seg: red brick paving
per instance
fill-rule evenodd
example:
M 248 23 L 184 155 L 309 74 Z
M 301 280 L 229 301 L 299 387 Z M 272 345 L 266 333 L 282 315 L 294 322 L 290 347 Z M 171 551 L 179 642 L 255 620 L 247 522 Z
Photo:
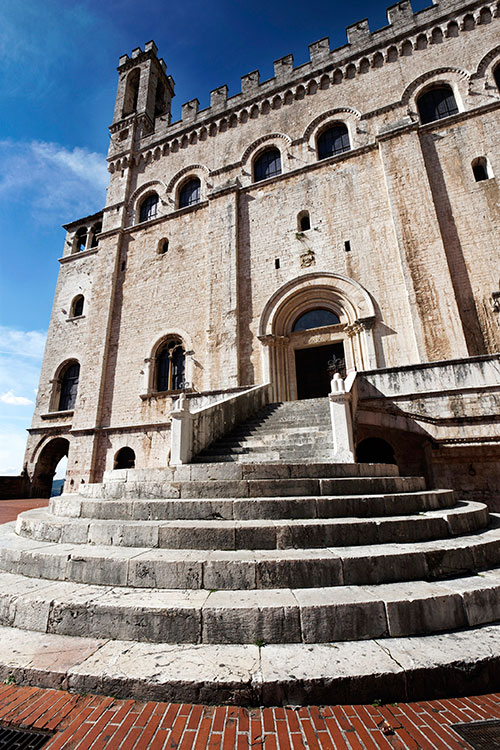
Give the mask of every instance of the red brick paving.
M 0 524 L 16 520 L 19 513 L 35 508 L 46 507 L 50 501 L 46 498 L 31 498 L 29 499 L 0 500 Z
M 498 718 L 500 714 L 500 694 L 406 704 L 326 706 L 260 708 L 220 707 L 133 701 L 90 695 L 77 695 L 58 690 L 0 685 L 0 720 L 3 725 L 56 731 L 43 750 L 177 750 L 257 750 L 425 750 L 471 750 L 470 746 L 449 728 L 452 723 Z
M 282 708 L 246 709 L 238 707 L 217 707 L 122 700 L 99 696 L 71 694 L 60 690 L 0 685 L 0 724 L 56 731 L 55 735 L 43 750 L 182 750 L 327 750 L 471 750 L 470 746 L 450 729 L 450 724 L 500 718 L 500 694 L 403 704 L 305 707 L 297 709 L 289 707 Z M 0 501 L 0 523 L 12 522 L 22 510 L 48 505 L 48 499 Z

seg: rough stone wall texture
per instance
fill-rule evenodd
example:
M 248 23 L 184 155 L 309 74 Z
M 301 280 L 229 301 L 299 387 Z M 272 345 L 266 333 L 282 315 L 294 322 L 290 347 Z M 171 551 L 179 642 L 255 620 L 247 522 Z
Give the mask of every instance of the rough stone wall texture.
M 112 466 L 115 451 L 127 444 L 135 450 L 139 468 L 164 464 L 169 453 L 171 396 L 154 394 L 154 349 L 164 336 L 174 333 L 183 339 L 187 352 L 187 380 L 197 392 L 264 382 L 266 354 L 258 337 L 259 318 L 273 294 L 286 283 L 310 272 L 335 272 L 359 282 L 371 295 L 377 312 L 373 333 L 377 367 L 388 367 L 496 352 L 500 347 L 499 321 L 490 297 L 498 287 L 498 202 L 500 93 L 492 75 L 500 60 L 498 4 L 447 0 L 415 15 L 406 1 L 389 10 L 390 26 L 371 34 L 364 22 L 348 28 L 349 44 L 330 52 L 328 39 L 310 46 L 311 61 L 295 69 L 290 55 L 275 63 L 275 78 L 260 83 L 257 71 L 242 77 L 242 92 L 228 98 L 225 86 L 211 92 L 211 107 L 199 111 L 197 99 L 184 105 L 182 121 L 170 123 L 169 106 L 173 83 L 156 57 L 155 45 L 120 59 L 118 95 L 109 154 L 110 184 L 97 251 L 73 253 L 78 222 L 69 225 L 26 459 L 31 475 L 41 449 L 54 434 L 66 436 L 71 441 L 68 469 L 75 490 L 83 481 L 97 481 Z M 460 113 L 429 125 L 419 126 L 415 98 L 424 86 L 442 81 L 452 85 Z M 56 414 L 53 377 L 68 358 L 81 362 L 78 396 L 73 415 Z M 348 127 L 351 151 L 322 161 L 317 160 L 316 139 L 323 126 L 340 121 Z M 253 184 L 252 160 L 266 145 L 280 148 L 283 175 Z M 178 190 L 191 175 L 201 179 L 201 203 L 178 210 Z M 136 113 L 122 118 L 128 75 L 136 68 L 141 71 Z M 153 189 L 159 196 L 158 217 L 138 224 L 140 202 Z M 486 155 L 495 178 L 475 183 L 471 161 Z M 77 293 L 85 296 L 84 318 L 68 321 L 68 308 Z M 158 80 L 167 92 L 163 114 L 155 118 L 154 99 Z M 309 210 L 312 229 L 299 233 L 297 214 Z M 158 254 L 160 240 L 168 238 L 168 252 Z

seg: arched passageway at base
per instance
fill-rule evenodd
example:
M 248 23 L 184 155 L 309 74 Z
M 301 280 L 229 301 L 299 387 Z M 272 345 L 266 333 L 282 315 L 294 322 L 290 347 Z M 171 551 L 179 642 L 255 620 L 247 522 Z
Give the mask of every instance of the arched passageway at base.
M 31 483 L 30 496 L 34 497 L 49 498 L 51 493 L 53 479 L 58 465 L 60 461 L 63 457 L 68 455 L 70 443 L 67 439 L 58 437 L 51 440 L 43 447 L 37 459 Z
M 129 447 L 122 447 L 116 454 L 114 459 L 113 469 L 130 469 L 135 467 L 135 452 Z
M 356 451 L 357 463 L 372 463 L 395 464 L 397 463 L 395 459 L 394 450 L 388 442 L 381 438 L 372 437 L 362 440 L 357 447 Z

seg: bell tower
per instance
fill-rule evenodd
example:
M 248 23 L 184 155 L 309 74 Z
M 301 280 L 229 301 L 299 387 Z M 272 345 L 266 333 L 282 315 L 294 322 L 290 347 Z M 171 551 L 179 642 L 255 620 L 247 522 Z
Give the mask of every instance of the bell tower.
M 174 82 L 172 77 L 166 74 L 166 65 L 163 59 L 157 57 L 157 47 L 153 40 L 145 44 L 144 51 L 139 47 L 133 50 L 131 56 L 124 55 L 120 58 L 118 69 L 119 79 L 111 133 L 120 140 L 126 140 L 131 128 L 139 138 L 151 134 L 155 129 L 155 121 L 159 116 L 169 125 L 171 114 L 171 101 L 174 95 Z M 119 138 L 124 132 L 128 133 L 123 138 Z

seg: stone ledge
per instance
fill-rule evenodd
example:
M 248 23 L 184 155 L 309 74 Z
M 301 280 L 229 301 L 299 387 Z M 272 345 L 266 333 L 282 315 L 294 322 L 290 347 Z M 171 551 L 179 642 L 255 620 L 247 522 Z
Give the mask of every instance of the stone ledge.
M 493 691 L 500 688 L 500 624 L 468 630 L 427 636 L 329 644 L 251 645 L 193 645 L 143 644 L 126 641 L 106 641 L 0 628 L 0 679 L 31 685 L 113 695 L 122 698 L 215 704 L 226 703 L 241 705 L 294 705 L 299 699 L 303 704 L 340 703 L 358 704 L 371 702 L 376 698 L 384 702 L 430 699 Z

